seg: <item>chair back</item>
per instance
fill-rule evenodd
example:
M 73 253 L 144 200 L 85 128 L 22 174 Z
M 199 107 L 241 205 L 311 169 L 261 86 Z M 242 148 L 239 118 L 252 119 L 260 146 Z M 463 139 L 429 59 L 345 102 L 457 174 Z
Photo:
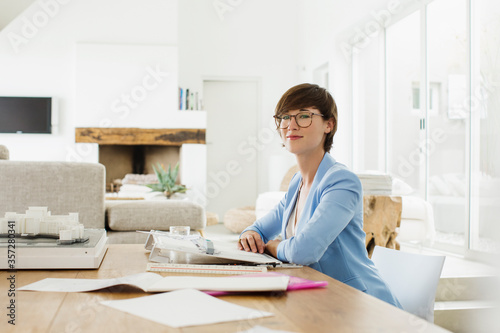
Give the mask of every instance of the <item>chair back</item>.
M 437 287 L 444 263 L 445 256 L 440 256 L 426 255 L 403 252 L 387 248 L 376 246 L 373 251 L 372 260 L 382 277 L 403 306 L 404 310 L 422 318 L 430 322 L 434 322 L 434 304 Z

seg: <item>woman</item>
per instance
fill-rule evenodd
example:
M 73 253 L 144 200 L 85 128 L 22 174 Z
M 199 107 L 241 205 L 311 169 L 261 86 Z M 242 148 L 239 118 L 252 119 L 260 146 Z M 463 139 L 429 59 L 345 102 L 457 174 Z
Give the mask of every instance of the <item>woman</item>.
M 264 251 L 282 261 L 309 266 L 338 280 L 396 306 L 401 306 L 368 257 L 365 245 L 365 234 L 363 230 L 363 209 L 362 187 L 357 176 L 335 160 L 329 153 L 337 127 L 337 110 L 334 100 L 327 90 L 311 84 L 302 84 L 291 88 L 285 93 L 277 104 L 274 116 L 279 133 L 287 150 L 295 154 L 299 170 L 291 180 L 288 191 L 278 205 L 269 213 L 242 232 L 238 245 L 239 250 L 263 253 Z M 281 233 L 281 240 L 273 239 Z

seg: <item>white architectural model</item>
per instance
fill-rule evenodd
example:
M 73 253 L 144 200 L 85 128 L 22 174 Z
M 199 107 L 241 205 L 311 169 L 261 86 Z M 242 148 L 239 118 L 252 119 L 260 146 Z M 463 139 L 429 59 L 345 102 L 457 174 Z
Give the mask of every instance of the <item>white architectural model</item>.
M 21 214 L 13 212 L 6 212 L 4 218 L 0 218 L 0 235 L 5 235 L 9 233 L 9 230 L 15 229 L 15 234 L 20 234 L 24 236 L 46 236 L 59 237 L 59 241 L 72 241 L 84 238 L 84 225 L 79 223 L 78 213 L 70 213 L 67 215 L 52 215 L 47 207 L 29 207 L 25 214 Z M 9 221 L 15 221 L 15 226 L 9 225 Z

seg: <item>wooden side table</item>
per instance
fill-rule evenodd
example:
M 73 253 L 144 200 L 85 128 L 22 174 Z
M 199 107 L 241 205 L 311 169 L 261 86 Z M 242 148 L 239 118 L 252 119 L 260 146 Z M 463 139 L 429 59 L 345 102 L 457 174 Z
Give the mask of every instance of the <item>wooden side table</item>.
M 397 234 L 397 230 L 400 226 L 401 221 L 402 203 L 402 198 L 398 196 L 366 195 L 363 198 L 364 231 L 366 232 L 366 247 L 370 258 L 376 245 L 393 249 L 399 250 L 400 246 L 396 239 Z

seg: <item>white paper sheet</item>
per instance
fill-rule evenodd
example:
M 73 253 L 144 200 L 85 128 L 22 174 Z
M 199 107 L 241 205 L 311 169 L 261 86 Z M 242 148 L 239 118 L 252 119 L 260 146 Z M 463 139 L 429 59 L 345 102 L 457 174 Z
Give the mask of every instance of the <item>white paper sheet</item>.
M 180 327 L 211 324 L 223 322 L 253 319 L 263 317 L 273 316 L 272 313 L 257 310 L 236 305 L 221 300 L 194 289 L 185 289 L 176 291 L 132 299 L 101 302 L 102 304 L 155 322 L 173 327 Z
M 170 276 L 164 277 L 155 273 L 141 273 L 118 278 L 108 279 L 69 279 L 47 278 L 17 289 L 23 291 L 67 292 L 79 292 L 92 291 L 119 285 L 127 285 L 136 287 L 148 292 L 162 292 L 189 288 L 190 289 L 221 291 L 283 291 L 287 289 L 289 280 L 289 276 L 249 277 L 225 277 L 185 276 Z
M 23 291 L 34 291 L 57 292 L 80 292 L 93 291 L 119 285 L 131 285 L 146 291 L 147 287 L 164 278 L 161 275 L 153 273 L 140 273 L 123 277 L 107 279 L 75 279 L 53 278 L 47 278 L 22 287 L 17 289 Z

